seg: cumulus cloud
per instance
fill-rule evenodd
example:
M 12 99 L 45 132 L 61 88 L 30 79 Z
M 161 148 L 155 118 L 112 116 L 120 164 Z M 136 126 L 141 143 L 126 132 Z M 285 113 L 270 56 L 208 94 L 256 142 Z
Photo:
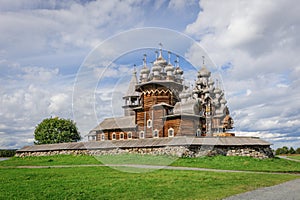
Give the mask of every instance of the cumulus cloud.
M 84 4 L 79 1 L 63 1 L 65 2 L 54 1 L 46 3 L 43 1 L 36 1 L 26 4 L 23 0 L 18 3 L 1 2 L 3 10 L 0 14 L 0 24 L 3 30 L 5 30 L 0 38 L 0 46 L 2 54 L 8 57 L 38 56 L 46 53 L 50 54 L 57 53 L 64 53 L 64 51 L 69 51 L 73 48 L 91 48 L 117 30 L 126 30 L 134 24 L 138 24 L 139 16 L 142 15 L 142 10 L 138 9 L 139 2 L 133 1 L 91 1 Z M 12 10 L 17 10 L 17 12 L 12 12 Z
M 0 103 L 1 107 L 0 116 L 1 120 L 0 125 L 1 138 L 0 143 L 0 148 L 18 148 L 26 144 L 27 145 L 32 144 L 34 127 L 44 119 L 53 116 L 63 116 L 70 119 L 72 116 L 71 103 L 72 87 L 72 83 L 68 78 L 64 79 L 57 68 L 33 67 L 27 66 L 23 67 L 18 63 L 14 62 L 4 61 L 1 64 L 3 68 L 7 66 L 7 70 L 2 70 L 0 82 L 1 86 L 0 95 Z
M 283 1 L 237 1 L 224 2 L 208 1 L 200 1 L 200 7 L 203 9 L 199 13 L 197 20 L 186 27 L 186 32 L 199 40 L 199 44 L 205 48 L 212 59 L 217 65 L 222 75 L 229 105 L 236 120 L 236 129 L 242 134 L 246 132 L 257 133 L 263 133 L 256 135 L 276 141 L 281 141 L 288 137 L 296 140 L 300 133 L 300 127 L 295 118 L 300 118 L 299 108 L 299 76 L 296 76 L 299 70 L 300 57 L 296 55 L 299 53 L 300 31 L 299 26 L 300 22 L 299 11 L 296 0 L 287 2 Z M 287 139 L 290 144 L 292 143 Z
M 176 0 L 148 1 L 104 1 L 56 0 L 50 1 L 34 0 L 29 2 L 24 0 L 16 1 L 1 0 L 0 5 L 0 26 L 2 30 L 0 38 L 0 135 L 0 147 L 18 147 L 32 143 L 34 126 L 46 117 L 57 116 L 72 118 L 73 114 L 80 112 L 79 119 L 97 119 L 89 123 L 77 123 L 83 134 L 105 117 L 122 115 L 122 100 L 118 101 L 126 89 L 126 83 L 130 78 L 132 65 L 122 64 L 113 65 L 103 73 L 104 69 L 122 53 L 144 46 L 157 48 L 158 42 L 163 42 L 164 48 L 174 50 L 197 67 L 203 62 L 201 56 L 207 52 L 206 61 L 209 68 L 216 72 L 219 80 L 223 78 L 225 93 L 236 123 L 236 131 L 242 135 L 248 133 L 265 138 L 280 144 L 286 141 L 295 145 L 293 141 L 299 138 L 299 107 L 300 97 L 298 93 L 300 85 L 299 44 L 299 8 L 296 1 L 241 1 L 235 0 L 227 2 L 215 1 L 201 1 L 197 6 L 196 1 L 181 2 Z M 142 26 L 158 26 L 175 29 L 186 33 L 196 39 L 205 50 L 200 52 L 196 47 L 182 44 L 182 39 L 175 38 L 166 30 L 161 30 L 160 34 L 150 31 L 124 37 L 90 55 L 89 51 L 97 44 L 105 43 L 105 39 L 116 33 Z M 85 69 L 82 79 L 76 74 L 82 62 Z M 124 78 L 111 79 L 120 73 Z M 193 70 L 188 70 L 186 76 L 193 75 Z M 74 82 L 76 91 L 72 91 Z M 215 62 L 217 69 L 213 68 Z

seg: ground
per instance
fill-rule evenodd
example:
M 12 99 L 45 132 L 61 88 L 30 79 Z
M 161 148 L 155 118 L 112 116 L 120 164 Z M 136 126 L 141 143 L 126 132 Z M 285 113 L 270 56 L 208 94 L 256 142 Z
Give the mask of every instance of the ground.
M 140 171 L 132 167 L 117 167 L 113 168 L 101 165 L 103 164 L 98 161 L 102 159 L 89 156 L 53 156 L 49 157 L 38 157 L 16 158 L 0 162 L 0 171 L 1 175 L 0 180 L 1 185 L 0 194 L 0 199 L 79 199 L 158 199 L 221 199 L 232 195 L 241 193 L 263 187 L 274 185 L 291 180 L 299 178 L 296 173 L 300 173 L 300 163 L 281 159 L 274 159 L 262 160 L 247 158 L 235 157 L 206 157 L 195 159 L 178 159 L 171 164 L 175 166 L 217 168 L 219 169 L 224 168 L 237 170 L 236 166 L 248 166 L 244 168 L 240 167 L 240 170 L 265 171 L 266 172 L 225 172 L 205 171 L 170 169 L 150 170 Z M 140 173 L 130 173 L 124 172 L 124 168 L 131 169 L 127 171 Z M 112 160 L 131 160 L 126 157 L 126 159 L 117 158 Z M 278 172 L 292 172 L 295 174 L 279 173 Z M 33 166 L 41 166 L 44 168 L 36 168 Z M 274 168 L 274 164 L 279 165 Z M 224 163 L 218 165 L 215 163 Z M 273 174 L 272 171 L 278 171 Z M 24 166 L 30 167 L 25 169 Z

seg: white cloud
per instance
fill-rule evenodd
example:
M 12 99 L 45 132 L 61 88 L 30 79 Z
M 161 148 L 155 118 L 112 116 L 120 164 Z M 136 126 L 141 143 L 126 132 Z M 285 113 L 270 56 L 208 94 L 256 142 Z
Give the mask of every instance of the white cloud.
M 67 107 L 67 104 L 70 104 L 70 100 L 68 95 L 63 93 L 61 93 L 53 95 L 50 99 L 50 104 L 48 108 L 49 109 L 49 113 L 56 113 L 63 109 Z
M 0 2 L 5 7 L 14 9 L 18 9 L 18 12 L 11 12 L 5 11 L 0 13 L 0 25 L 3 30 L 0 40 L 0 48 L 3 55 L 10 57 L 16 56 L 21 57 L 25 55 L 28 56 L 39 55 L 47 53 L 62 53 L 69 51 L 73 48 L 92 48 L 102 40 L 117 30 L 126 30 L 134 24 L 139 24 L 140 16 L 144 11 L 138 8 L 140 2 L 130 1 L 112 1 L 91 1 L 84 4 L 72 0 L 67 6 L 62 3 L 56 2 L 45 4 L 41 3 L 44 1 L 37 1 L 32 3 L 26 4 L 23 1 L 18 4 L 4 2 Z M 29 6 L 27 10 L 25 5 Z M 53 9 L 57 7 L 62 9 Z
M 296 120 L 300 117 L 300 113 L 298 107 L 300 106 L 299 81 L 299 67 L 300 57 L 296 55 L 299 53 L 300 33 L 300 9 L 296 1 L 289 1 L 289 3 L 282 1 L 244 1 L 236 0 L 227 2 L 205 1 L 200 1 L 200 5 L 203 10 L 199 12 L 198 18 L 192 23 L 187 26 L 186 32 L 199 40 L 199 44 L 205 48 L 212 59 L 217 65 L 221 72 L 228 101 L 229 106 L 235 119 L 236 129 L 242 133 L 246 132 L 257 133 L 268 133 L 270 137 L 277 137 L 276 133 L 284 134 L 284 136 L 297 138 L 300 134 L 300 126 Z M 277 140 L 283 141 L 285 137 L 281 137 Z
M 210 70 L 216 64 L 223 77 L 225 93 L 236 123 L 236 131 L 256 133 L 259 137 L 268 138 L 280 145 L 285 139 L 291 144 L 298 144 L 290 141 L 299 137 L 300 67 L 299 47 L 300 43 L 299 35 L 300 11 L 296 1 L 245 1 L 233 0 L 228 2 L 200 0 L 201 9 L 196 19 L 199 8 L 193 0 L 186 3 L 177 0 L 165 1 L 109 1 L 83 1 L 76 0 L 50 1 L 34 0 L 29 2 L 24 0 L 16 1 L 0 0 L 0 26 L 2 30 L 0 38 L 0 115 L 1 119 L 0 130 L 0 147 L 19 147 L 32 141 L 34 126 L 44 118 L 53 115 L 72 118 L 72 104 L 79 102 L 73 113 L 80 112 L 79 118 L 88 119 L 102 118 L 121 114 L 122 101 L 116 101 L 126 89 L 126 78 L 116 80 L 114 84 L 110 83 L 97 89 L 97 82 L 103 68 L 122 53 L 138 48 L 142 44 L 148 47 L 157 47 L 157 42 L 163 42 L 165 49 L 183 48 L 177 51 L 198 67 L 202 62 L 203 51 L 199 52 L 197 48 L 182 45 L 181 39 L 177 37 L 177 43 L 171 42 L 175 39 L 165 29 L 159 34 L 149 31 L 141 37 L 139 33 L 121 38 L 100 51 L 88 56 L 88 70 L 84 71 L 83 78 L 74 80 L 75 74 L 83 59 L 95 45 L 114 34 L 125 30 L 149 25 L 173 28 L 179 31 L 186 27 L 185 32 L 197 39 L 200 45 L 207 51 L 206 61 Z M 125 75 L 131 66 L 111 67 L 104 74 L 103 80 L 122 74 Z M 79 124 L 83 134 L 97 123 Z M 75 93 L 76 99 L 72 102 L 73 82 L 81 85 Z M 186 75 L 193 74 L 189 70 Z

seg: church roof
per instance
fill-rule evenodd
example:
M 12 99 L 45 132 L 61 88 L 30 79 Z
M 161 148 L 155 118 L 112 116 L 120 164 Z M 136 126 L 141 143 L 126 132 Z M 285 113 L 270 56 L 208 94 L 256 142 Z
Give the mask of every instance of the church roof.
M 127 116 L 123 117 L 109 118 L 104 119 L 101 123 L 92 130 L 91 131 L 91 132 L 100 130 L 117 129 L 123 129 L 134 128 L 136 127 L 135 122 L 135 116 Z
M 136 92 L 136 85 L 138 82 L 136 75 L 136 70 L 133 71 L 135 72 L 133 72 L 131 80 L 129 84 L 128 89 L 124 97 L 137 96 L 139 96 L 138 92 Z
M 156 147 L 167 146 L 190 145 L 203 145 L 226 146 L 240 146 L 244 145 L 249 146 L 268 146 L 272 144 L 261 139 L 253 137 L 199 137 L 201 138 L 193 137 L 175 137 L 173 138 L 157 138 L 138 140 L 117 140 L 113 141 L 109 140 L 98 142 L 94 141 L 90 142 L 76 142 L 68 143 L 50 144 L 40 145 L 26 146 L 16 151 L 19 152 L 27 152 L 50 151 L 59 150 L 94 149 L 101 149 L 122 148 L 145 147 Z
M 211 72 L 207 69 L 205 65 L 201 66 L 203 67 L 198 71 L 198 77 L 209 77 L 211 74 Z

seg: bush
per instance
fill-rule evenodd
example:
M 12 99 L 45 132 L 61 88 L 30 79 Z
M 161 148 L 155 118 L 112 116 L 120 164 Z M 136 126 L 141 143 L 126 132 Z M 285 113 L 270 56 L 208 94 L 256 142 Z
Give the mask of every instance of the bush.
M 3 149 L 1 150 L 0 151 L 0 157 L 12 157 L 16 154 L 16 150 L 14 149 Z

